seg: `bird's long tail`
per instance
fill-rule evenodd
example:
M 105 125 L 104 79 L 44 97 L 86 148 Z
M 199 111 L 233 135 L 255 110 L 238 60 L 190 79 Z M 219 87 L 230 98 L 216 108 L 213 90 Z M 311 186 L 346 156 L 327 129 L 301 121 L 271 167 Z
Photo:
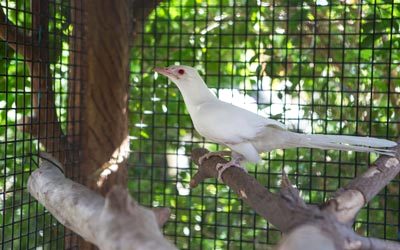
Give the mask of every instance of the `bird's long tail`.
M 389 140 L 376 138 L 366 137 L 351 136 L 337 135 L 329 135 L 307 134 L 301 134 L 293 133 L 290 139 L 296 139 L 290 141 L 298 147 L 318 148 L 327 150 L 331 149 L 338 150 L 350 151 L 365 152 L 373 152 L 386 155 L 393 156 L 395 155 L 395 151 L 387 148 L 395 147 L 397 143 Z

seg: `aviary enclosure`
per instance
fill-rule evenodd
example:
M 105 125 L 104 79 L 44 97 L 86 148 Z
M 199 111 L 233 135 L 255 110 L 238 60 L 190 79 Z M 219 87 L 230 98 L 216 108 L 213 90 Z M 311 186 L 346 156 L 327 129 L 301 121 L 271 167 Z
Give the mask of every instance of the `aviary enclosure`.
M 153 71 L 153 67 L 179 64 L 196 66 L 212 91 L 222 100 L 285 123 L 293 131 L 308 133 L 372 136 L 397 141 L 400 129 L 400 2 L 396 0 L 291 1 L 181 0 L 160 1 L 5 0 L 1 2 L 0 21 L 0 235 L 2 249 L 95 249 L 92 245 L 59 222 L 28 191 L 28 178 L 49 155 L 60 162 L 65 176 L 103 195 L 108 194 L 114 184 L 127 187 L 131 195 L 139 204 L 149 207 L 169 207 L 170 215 L 162 230 L 164 237 L 181 249 L 265 249 L 281 242 L 282 234 L 296 227 L 274 212 L 270 214 L 269 205 L 260 208 L 251 193 L 240 193 L 241 188 L 251 187 L 260 198 L 266 188 L 279 198 L 277 208 L 290 210 L 315 219 L 315 213 L 331 212 L 339 221 L 329 219 L 337 228 L 347 225 L 333 241 L 342 240 L 344 230 L 350 230 L 348 241 L 334 247 L 352 249 L 397 249 L 400 231 L 400 185 L 397 174 L 400 170 L 399 158 L 381 157 L 373 154 L 302 148 L 272 151 L 263 155 L 261 165 L 247 164 L 248 175 L 232 171 L 225 183 L 218 182 L 212 172 L 194 176 L 198 171 L 199 147 L 215 151 L 223 148 L 204 139 L 196 133 L 180 93 L 175 86 Z M 352 216 L 344 220 L 340 210 L 341 201 L 350 199 L 353 203 L 346 203 Z M 205 167 L 212 170 L 215 162 L 209 161 Z M 285 219 L 301 220 L 292 214 Z

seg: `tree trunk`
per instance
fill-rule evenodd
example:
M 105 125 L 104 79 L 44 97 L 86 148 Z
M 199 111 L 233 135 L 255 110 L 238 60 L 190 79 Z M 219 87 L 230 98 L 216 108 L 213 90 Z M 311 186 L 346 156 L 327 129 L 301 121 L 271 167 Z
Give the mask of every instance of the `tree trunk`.
M 84 86 L 82 95 L 83 113 L 83 118 L 80 123 L 80 128 L 82 139 L 82 156 L 80 160 L 79 176 L 84 185 L 104 195 L 116 184 L 126 187 L 127 181 L 126 161 L 129 151 L 127 112 L 129 73 L 129 37 L 131 31 L 129 13 L 129 0 L 112 1 L 104 0 L 86 0 L 85 5 L 85 34 L 84 45 L 86 69 Z M 96 249 L 95 246 L 81 239 L 79 243 L 79 249 Z
M 82 180 L 79 171 L 81 144 L 82 139 L 81 134 L 82 106 L 82 88 L 84 83 L 86 83 L 85 67 L 84 38 L 85 5 L 83 0 L 71 0 L 70 18 L 73 28 L 69 43 L 70 50 L 69 61 L 68 99 L 68 109 L 67 118 L 68 122 L 67 127 L 67 140 L 72 149 L 69 153 L 65 166 L 65 176 L 82 184 Z M 64 232 L 64 249 L 71 249 L 79 245 L 85 244 L 91 246 L 85 240 L 68 228 L 65 227 Z
M 68 142 L 73 145 L 81 145 L 78 173 L 67 166 L 66 174 L 74 179 L 78 177 L 80 182 L 93 190 L 105 195 L 114 185 L 127 186 L 127 175 L 126 162 L 129 152 L 128 125 L 128 113 L 129 71 L 130 47 L 135 36 L 150 12 L 161 0 L 141 0 L 137 1 L 127 0 L 112 1 L 104 0 L 72 0 L 71 20 L 74 25 L 74 39 L 70 45 L 72 51 L 78 51 L 70 54 L 71 78 L 77 81 L 69 83 L 69 107 L 82 107 L 69 110 L 68 116 L 71 126 L 68 127 Z M 82 239 L 78 239 L 80 249 L 95 249 L 95 247 Z M 73 9 L 82 10 L 86 15 L 76 14 Z M 72 154 L 69 159 L 75 161 L 79 156 Z M 75 242 L 74 237 L 70 237 L 69 242 Z M 73 135 L 80 134 L 78 138 Z
M 65 134 L 56 113 L 55 96 L 49 61 L 48 29 L 40 33 L 41 28 L 49 26 L 49 0 L 32 0 L 31 6 L 33 35 L 27 33 L 9 20 L 4 10 L 0 7 L 0 39 L 7 41 L 8 46 L 23 57 L 29 67 L 32 80 L 32 117 L 24 117 L 18 123 L 18 129 L 33 136 L 65 166 L 66 176 L 79 182 L 99 193 L 106 194 L 115 183 L 126 188 L 127 182 L 126 162 L 129 152 L 127 109 L 129 86 L 129 48 L 137 31 L 147 16 L 160 0 L 120 0 L 116 1 L 100 0 L 71 0 L 71 22 L 74 27 L 70 42 L 70 60 L 68 91 L 68 123 Z M 93 246 L 78 238 L 66 228 L 65 247 L 72 247 L 78 244 L 81 249 L 92 249 Z
M 84 89 L 83 97 L 84 111 L 81 131 L 83 135 L 83 157 L 81 161 L 81 175 L 86 186 L 105 194 L 114 183 L 125 187 L 127 182 L 125 161 L 129 150 L 127 112 L 129 74 L 129 37 L 131 33 L 128 0 L 113 1 L 103 0 L 87 0 L 86 5 L 87 17 L 85 29 L 86 33 L 85 42 L 87 54 L 87 82 Z

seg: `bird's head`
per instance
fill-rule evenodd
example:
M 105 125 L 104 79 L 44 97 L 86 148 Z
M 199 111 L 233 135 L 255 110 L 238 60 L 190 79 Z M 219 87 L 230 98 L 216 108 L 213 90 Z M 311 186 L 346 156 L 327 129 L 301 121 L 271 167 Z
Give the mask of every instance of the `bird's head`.
M 174 82 L 181 92 L 185 102 L 188 107 L 191 106 L 202 103 L 208 100 L 215 99 L 215 95 L 208 89 L 205 83 L 200 75 L 196 69 L 192 67 L 183 65 L 175 65 L 171 66 L 162 68 L 158 67 L 154 68 L 154 71 L 167 77 L 173 82 Z
M 172 66 L 167 67 L 161 68 L 163 67 L 158 67 L 154 68 L 154 71 L 167 77 L 176 84 L 180 85 L 186 82 L 190 82 L 199 78 L 201 79 L 201 78 L 198 72 L 195 68 L 189 66 L 181 65 L 174 65 Z

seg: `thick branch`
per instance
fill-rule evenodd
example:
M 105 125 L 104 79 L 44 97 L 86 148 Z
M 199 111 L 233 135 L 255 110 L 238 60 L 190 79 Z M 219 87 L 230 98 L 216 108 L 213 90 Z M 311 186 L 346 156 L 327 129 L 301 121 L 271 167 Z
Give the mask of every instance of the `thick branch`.
M 312 215 L 309 209 L 314 210 L 303 203 L 305 202 L 299 202 L 300 199 L 297 192 L 294 192 L 292 186 L 284 182 L 283 190 L 278 194 L 271 193 L 270 191 L 258 183 L 256 179 L 238 168 L 228 168 L 222 176 L 224 183 L 234 190 L 243 200 L 246 203 L 250 206 L 259 214 L 280 230 L 286 232 L 295 226 L 300 224 L 307 220 Z M 204 164 L 199 167 L 199 171 L 193 178 L 191 182 L 191 188 L 195 187 L 202 181 L 207 178 L 217 178 L 218 174 L 215 167 L 219 163 L 226 163 L 227 161 L 220 157 L 212 157 L 202 163 Z M 192 158 L 197 165 L 198 163 L 198 159 L 209 151 L 205 149 L 194 149 L 192 153 Z
M 154 10 L 161 1 L 162 0 L 135 0 L 132 5 L 133 13 L 132 17 L 133 29 L 133 37 L 134 37 L 141 31 L 142 27 L 142 25 L 147 18 L 153 9 Z
M 319 228 L 312 225 L 304 225 L 298 227 L 291 232 L 287 235 L 285 235 L 275 250 L 288 250 L 309 249 L 315 249 L 334 250 L 336 249 L 335 242 L 324 232 Z
M 329 211 L 336 216 L 339 221 L 351 225 L 355 218 L 359 210 L 363 207 L 385 187 L 392 180 L 393 180 L 400 171 L 400 144 L 395 148 L 397 157 L 381 156 L 379 158 L 365 173 L 357 177 L 346 186 L 338 191 L 335 195 L 322 206 L 324 210 Z
M 356 250 L 360 249 L 367 250 L 378 250 L 382 249 L 389 250 L 395 250 L 400 248 L 400 244 L 396 242 L 372 238 L 358 236 L 355 232 L 346 227 L 346 230 L 341 230 L 341 235 L 333 232 L 330 224 L 305 224 L 294 229 L 286 235 L 283 238 L 277 247 L 277 250 L 284 250 L 313 249 L 317 250 L 321 249 L 328 250 L 335 250 L 339 249 L 352 250 Z M 340 240 L 345 240 L 341 246 L 336 243 Z
M 372 238 L 362 237 L 356 234 L 351 227 L 337 219 L 336 214 L 327 209 L 320 209 L 314 206 L 306 205 L 299 195 L 297 190 L 293 188 L 285 174 L 283 174 L 282 184 L 282 188 L 279 194 L 274 194 L 262 186 L 253 178 L 239 168 L 228 168 L 222 175 L 224 183 L 238 193 L 245 202 L 249 205 L 260 215 L 266 219 L 284 233 L 288 233 L 292 240 L 288 243 L 284 241 L 282 244 L 289 244 L 298 241 L 298 235 L 301 239 L 305 235 L 309 236 L 306 241 L 301 243 L 307 244 L 311 242 L 325 244 L 333 249 L 400 249 L 400 244 L 396 242 L 388 241 Z M 191 182 L 191 187 L 195 187 L 202 181 L 207 178 L 217 178 L 216 164 L 221 163 L 226 163 L 226 160 L 218 156 L 214 156 L 205 161 L 193 178 Z M 197 165 L 198 159 L 209 151 L 202 149 L 195 149 L 192 153 L 192 158 Z M 285 247 L 279 249 L 292 249 L 285 245 Z M 320 248 L 303 248 L 306 249 L 322 249 Z M 291 232 L 296 232 L 292 237 Z M 300 234 L 296 231 L 300 229 Z
M 134 1 L 133 2 L 133 18 L 142 21 L 144 21 L 151 12 L 151 11 L 157 7 L 157 5 L 162 1 L 160 0 L 136 0 Z
M 55 98 L 52 83 L 51 71 L 49 65 L 49 48 L 48 44 L 49 40 L 48 28 L 49 20 L 49 4 L 48 0 L 32 0 L 32 28 L 34 32 L 33 37 L 33 50 L 31 68 L 33 99 L 33 111 L 34 109 L 33 119 L 34 123 L 30 124 L 25 124 L 25 132 L 29 132 L 39 139 L 40 142 L 44 144 L 47 150 L 62 151 L 66 150 L 66 148 L 60 148 L 60 138 L 64 138 L 57 116 L 55 106 Z M 64 163 L 64 157 L 58 157 Z M 63 142 L 61 146 L 65 146 Z
M 73 27 L 72 33 L 69 39 L 69 45 L 70 49 L 69 56 L 68 91 L 68 106 L 67 121 L 68 119 L 67 130 L 68 142 L 74 145 L 79 145 L 81 138 L 76 135 L 80 135 L 81 129 L 82 111 L 81 109 L 83 101 L 81 97 L 82 93 L 83 85 L 86 81 L 85 68 L 84 38 L 84 22 L 86 21 L 84 15 L 84 0 L 72 0 L 70 11 L 71 23 Z
M 63 224 L 102 249 L 176 249 L 173 245 L 164 238 L 160 231 L 159 227 L 165 223 L 169 216 L 169 209 L 163 208 L 150 210 L 139 205 L 130 197 L 127 190 L 118 186 L 114 187 L 107 195 L 105 199 L 100 195 L 83 186 L 64 177 L 63 173 L 56 167 L 57 161 L 46 154 L 44 157 L 50 160 L 41 160 L 40 164 L 40 168 L 34 171 L 28 181 L 28 191 L 42 204 Z
M 48 30 L 49 6 L 48 0 L 32 0 L 32 29 L 34 33 L 31 37 L 10 22 L 4 12 L 3 8 L 1 8 L 0 15 L 1 22 L 0 29 L 0 38 L 8 42 L 10 47 L 23 56 L 30 69 L 32 88 L 32 106 L 33 113 L 32 117 L 25 117 L 18 122 L 18 128 L 23 131 L 31 134 L 39 140 L 46 148 L 47 152 L 52 152 L 63 164 L 66 160 L 66 153 L 70 147 L 65 139 L 56 113 L 54 92 L 52 88 L 52 82 L 51 71 L 49 65 L 49 48 L 48 44 L 49 38 Z

